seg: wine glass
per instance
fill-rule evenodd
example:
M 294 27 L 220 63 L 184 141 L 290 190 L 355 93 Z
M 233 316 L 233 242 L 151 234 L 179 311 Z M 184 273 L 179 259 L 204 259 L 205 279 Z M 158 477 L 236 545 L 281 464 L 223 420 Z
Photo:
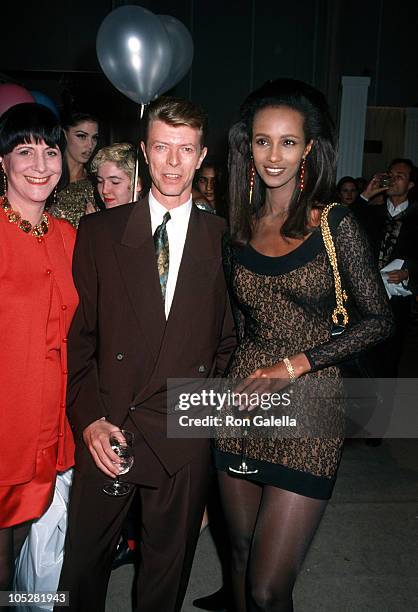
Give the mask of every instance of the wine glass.
M 228 467 L 229 471 L 238 474 L 245 475 L 249 475 L 258 473 L 258 469 L 250 470 L 246 462 L 246 458 L 247 440 L 248 431 L 245 429 L 243 432 L 241 440 L 241 462 L 238 468 L 234 468 L 230 466 Z
M 129 483 L 119 481 L 119 476 L 128 472 L 131 468 L 134 462 L 133 448 L 134 434 L 127 430 L 122 429 L 110 433 L 109 440 L 112 450 L 116 453 L 121 460 L 119 467 L 119 474 L 111 484 L 108 484 L 103 487 L 103 491 L 110 496 L 122 496 L 128 494 L 132 487 Z

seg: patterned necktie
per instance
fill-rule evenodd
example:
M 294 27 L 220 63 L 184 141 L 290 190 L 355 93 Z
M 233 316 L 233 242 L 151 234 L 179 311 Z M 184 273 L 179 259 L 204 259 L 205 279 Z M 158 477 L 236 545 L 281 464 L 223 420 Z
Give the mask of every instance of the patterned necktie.
M 393 259 L 392 254 L 395 248 L 401 229 L 404 216 L 405 218 L 406 211 L 404 211 L 393 217 L 388 212 L 385 226 L 385 230 L 383 236 L 380 247 L 378 264 L 380 270 L 384 267 Z
M 153 236 L 153 237 L 157 260 L 157 264 L 163 301 L 165 301 L 166 288 L 169 268 L 169 247 L 168 236 L 166 226 L 167 222 L 171 219 L 170 213 L 166 212 L 163 218 L 163 222 L 157 227 Z

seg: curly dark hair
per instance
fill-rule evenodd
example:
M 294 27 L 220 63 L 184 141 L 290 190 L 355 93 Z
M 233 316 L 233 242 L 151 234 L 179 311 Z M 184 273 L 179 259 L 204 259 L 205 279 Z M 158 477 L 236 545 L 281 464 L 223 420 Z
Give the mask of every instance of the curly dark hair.
M 232 239 L 237 244 L 245 244 L 251 239 L 253 220 L 260 218 L 265 201 L 266 191 L 264 184 L 256 172 L 251 208 L 248 203 L 252 131 L 254 117 L 258 111 L 267 107 L 288 107 L 300 113 L 304 118 L 303 126 L 306 143 L 313 141 L 312 149 L 306 158 L 305 175 L 305 189 L 301 192 L 297 183 L 289 205 L 288 217 L 280 230 L 285 237 L 301 238 L 310 232 L 310 212 L 313 207 L 321 207 L 331 199 L 335 182 L 336 158 L 336 149 L 334 125 L 330 115 L 327 103 L 322 93 L 306 83 L 291 79 L 281 78 L 266 83 L 248 96 L 241 108 L 240 119 L 229 131 L 229 172 L 230 222 Z

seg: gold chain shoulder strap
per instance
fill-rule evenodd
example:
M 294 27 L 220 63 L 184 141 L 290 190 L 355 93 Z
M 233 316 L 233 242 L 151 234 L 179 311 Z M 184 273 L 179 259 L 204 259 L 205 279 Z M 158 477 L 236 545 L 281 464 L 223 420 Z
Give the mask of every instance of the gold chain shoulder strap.
M 347 300 L 347 295 L 341 286 L 341 279 L 338 267 L 338 263 L 334 243 L 328 221 L 329 212 L 333 207 L 338 206 L 338 203 L 331 203 L 324 208 L 321 214 L 321 230 L 328 257 L 333 271 L 336 302 L 336 306 L 333 311 L 332 316 L 332 320 L 335 325 L 340 325 L 339 316 L 340 314 L 342 317 L 342 324 L 344 327 L 348 324 L 349 320 L 348 312 L 343 303 Z

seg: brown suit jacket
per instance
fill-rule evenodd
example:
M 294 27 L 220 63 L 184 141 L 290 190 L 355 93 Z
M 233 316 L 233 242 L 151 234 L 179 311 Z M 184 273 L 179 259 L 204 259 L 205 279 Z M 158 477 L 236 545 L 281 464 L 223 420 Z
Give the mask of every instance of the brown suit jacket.
M 192 460 L 196 460 L 200 451 L 207 450 L 208 440 L 168 439 L 166 432 L 166 378 L 205 378 L 222 375 L 236 344 L 234 328 L 222 265 L 221 243 L 226 227 L 224 220 L 193 207 L 190 218 L 183 255 L 169 317 L 166 322 L 157 269 L 147 197 L 137 203 L 123 206 L 82 218 L 75 248 L 73 270 L 80 301 L 68 338 L 69 360 L 68 415 L 77 441 L 76 467 L 89 471 L 97 470 L 82 440 L 82 432 L 88 424 L 104 416 L 115 425 L 136 428 L 135 464 L 129 475 L 130 481 L 148 485 L 157 485 L 162 470 L 170 475 Z

